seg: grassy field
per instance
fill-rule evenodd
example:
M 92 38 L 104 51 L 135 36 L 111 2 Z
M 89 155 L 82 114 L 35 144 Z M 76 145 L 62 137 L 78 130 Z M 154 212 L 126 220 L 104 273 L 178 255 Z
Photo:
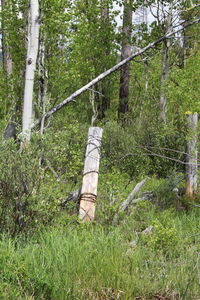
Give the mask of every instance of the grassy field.
M 13 239 L 6 236 L 1 236 L 0 245 L 0 299 L 51 299 L 55 300 L 92 299 L 184 299 L 200 299 L 200 212 L 198 208 L 188 212 L 177 212 L 173 210 L 157 210 L 150 204 L 142 202 L 132 213 L 129 217 L 124 218 L 119 226 L 81 225 L 74 222 L 63 225 L 57 225 L 41 231 L 31 237 L 26 238 L 20 237 Z M 143 232 L 148 226 L 154 226 L 150 233 Z

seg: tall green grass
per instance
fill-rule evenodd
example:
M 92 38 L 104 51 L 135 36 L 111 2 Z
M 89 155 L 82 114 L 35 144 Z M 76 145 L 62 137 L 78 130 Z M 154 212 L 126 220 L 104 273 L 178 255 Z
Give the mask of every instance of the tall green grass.
M 96 300 L 113 299 L 200 299 L 199 283 L 200 279 L 200 216 L 199 210 L 187 213 L 178 213 L 171 211 L 157 211 L 151 207 L 141 204 L 129 218 L 117 227 L 104 227 L 96 225 L 83 225 L 51 228 L 42 231 L 27 241 L 21 238 L 13 239 L 2 235 L 0 242 L 0 299 L 50 299 L 55 300 L 92 299 Z M 159 224 L 148 236 L 141 233 L 144 227 L 152 224 Z

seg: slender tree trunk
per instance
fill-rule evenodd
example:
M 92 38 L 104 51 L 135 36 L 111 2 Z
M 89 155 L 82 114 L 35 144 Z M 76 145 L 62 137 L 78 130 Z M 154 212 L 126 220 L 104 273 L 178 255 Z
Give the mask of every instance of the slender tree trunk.
M 2 19 L 1 27 L 2 29 L 2 48 L 3 64 L 4 72 L 7 77 L 9 77 L 12 73 L 12 68 L 13 66 L 9 47 L 7 43 L 7 32 L 6 32 L 4 24 L 5 24 L 4 15 L 4 7 L 6 6 L 7 2 L 7 0 L 1 0 Z
M 29 16 L 28 27 L 28 45 L 26 63 L 25 86 L 24 91 L 24 95 L 23 118 L 23 124 L 22 129 L 23 137 L 25 141 L 29 141 L 31 136 L 31 127 L 33 122 L 32 118 L 33 110 L 32 106 L 33 98 L 34 76 L 35 71 L 36 67 L 36 62 L 38 53 L 39 39 L 39 29 L 40 25 L 39 18 L 39 4 L 38 0 L 30 0 Z
M 109 16 L 109 0 L 102 0 L 100 1 L 101 7 L 100 15 L 101 19 L 100 27 L 101 33 L 99 43 L 103 46 L 102 61 L 100 68 L 98 63 L 98 65 L 96 69 L 96 76 L 99 72 L 104 72 L 107 68 L 106 63 L 104 60 L 110 56 L 111 51 L 109 37 L 110 32 L 109 31 L 109 25 L 110 21 Z M 95 94 L 95 100 L 97 107 L 98 115 L 97 119 L 101 120 L 105 117 L 105 113 L 110 107 L 110 93 L 109 95 L 110 87 L 110 82 L 107 78 L 106 80 L 103 80 L 95 86 L 96 93 Z
M 109 24 L 109 5 L 108 0 L 101 0 L 101 17 L 102 29 L 104 32 L 104 37 L 105 37 L 102 42 L 105 48 L 105 54 L 104 52 L 105 57 L 107 57 L 111 54 L 110 45 L 109 41 L 107 41 L 107 36 L 106 32 L 108 32 Z M 109 79 L 104 79 L 101 84 L 102 100 L 102 114 L 103 118 L 105 115 L 105 111 L 109 109 L 110 107 L 110 97 L 109 93 L 110 87 L 110 83 Z M 106 69 L 106 67 L 105 67 L 103 71 L 107 70 Z
M 199 114 L 196 113 L 192 114 L 188 114 L 187 117 L 187 126 L 188 130 L 187 143 L 187 153 L 186 162 L 187 160 L 186 169 L 186 194 L 190 199 L 194 198 L 197 194 L 197 187 L 198 167 L 198 152 L 197 141 L 198 121 L 198 115 Z
M 38 98 L 38 107 L 41 109 L 43 107 L 43 103 L 45 91 L 45 69 L 44 65 L 45 61 L 44 62 L 45 56 L 45 51 L 44 38 L 43 33 L 40 33 L 39 43 L 38 60 L 38 72 L 39 76 L 38 83 L 39 87 Z
M 163 41 L 163 45 L 162 62 L 161 83 L 160 81 L 160 120 L 165 123 L 166 123 L 166 119 L 167 99 L 167 87 L 169 75 L 170 68 L 169 55 L 169 50 L 171 43 L 170 39 L 167 39 Z M 171 5 L 164 23 L 164 35 L 166 35 L 172 31 L 172 10 L 173 8 L 171 3 Z
M 190 53 L 191 50 L 194 46 L 194 40 L 191 35 L 191 32 L 188 32 L 188 30 L 183 30 L 182 35 L 182 48 L 180 60 L 180 67 L 185 69 L 187 61 L 187 57 Z M 189 21 L 189 19 L 192 19 L 194 14 L 195 10 L 191 10 L 191 12 L 188 12 L 191 8 L 195 6 L 196 5 L 192 2 L 194 1 L 188 1 L 187 4 L 182 0 L 182 5 L 181 18 L 184 22 L 186 25 Z M 199 1 L 195 1 L 197 5 L 197 3 Z
M 142 118 L 144 107 L 145 102 L 147 99 L 148 92 L 149 82 L 149 66 L 148 61 L 144 61 L 145 78 L 144 93 L 144 94 L 141 105 L 140 112 L 140 119 L 139 121 L 141 126 L 142 122 Z
M 39 46 L 38 63 L 39 83 L 38 103 L 38 107 L 40 108 L 40 112 L 44 115 L 46 111 L 47 97 L 47 88 L 48 84 L 47 79 L 47 71 L 45 68 L 45 42 L 44 35 L 41 31 L 40 35 Z M 43 134 L 44 130 L 44 118 L 41 123 L 40 133 Z
M 132 0 L 124 0 L 124 4 L 123 23 L 122 33 L 123 35 L 122 40 L 121 61 L 122 61 L 131 55 L 131 44 L 132 22 Z M 120 74 L 120 86 L 119 99 L 118 118 L 119 120 L 124 118 L 124 114 L 128 112 L 129 108 L 129 92 L 130 70 L 130 62 L 128 62 L 128 63 L 123 66 L 122 66 Z
M 185 68 L 186 66 L 187 49 L 187 35 L 185 30 L 183 30 L 182 35 L 182 48 L 180 60 L 180 66 L 181 68 Z

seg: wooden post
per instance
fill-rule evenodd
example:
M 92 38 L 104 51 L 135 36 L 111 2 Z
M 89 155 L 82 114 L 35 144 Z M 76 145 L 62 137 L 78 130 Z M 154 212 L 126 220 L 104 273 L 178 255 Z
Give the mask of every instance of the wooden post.
M 88 222 L 94 220 L 95 214 L 95 210 L 97 194 L 98 175 L 100 159 L 100 152 L 103 129 L 99 127 L 90 127 L 88 134 L 88 142 L 87 146 L 86 153 L 84 168 L 83 180 L 81 192 L 80 201 L 79 218 L 84 222 Z
M 195 197 L 197 193 L 197 186 L 198 166 L 197 161 L 198 157 L 197 142 L 198 119 L 198 114 L 196 113 L 187 113 L 187 124 L 188 132 L 187 143 L 186 170 L 186 195 L 190 198 L 195 198 Z

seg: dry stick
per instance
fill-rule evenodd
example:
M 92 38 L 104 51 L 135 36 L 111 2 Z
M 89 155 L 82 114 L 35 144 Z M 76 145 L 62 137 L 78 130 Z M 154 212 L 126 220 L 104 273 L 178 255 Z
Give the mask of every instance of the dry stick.
M 144 184 L 145 184 L 146 180 L 145 178 L 144 180 L 138 183 L 133 190 L 129 195 L 126 200 L 122 203 L 120 207 L 119 212 L 123 212 L 124 211 L 129 207 L 131 203 L 136 203 L 143 199 L 144 198 L 137 198 L 135 202 L 133 201 L 134 197 L 136 194 L 141 188 Z M 114 218 L 113 219 L 112 225 L 115 225 L 117 223 L 118 219 L 118 214 L 115 214 Z
M 174 149 L 163 147 L 145 146 L 147 147 L 139 146 L 137 147 L 145 150 L 150 150 L 147 148 L 162 150 L 160 151 L 164 150 L 173 152 L 181 154 L 189 157 L 193 157 L 193 156 L 183 151 L 181 151 Z M 200 159 L 196 159 L 199 161 L 200 161 Z M 185 164 L 187 164 L 186 162 Z
M 121 206 L 120 210 L 122 211 L 126 210 L 134 198 L 135 195 L 141 188 L 145 183 L 146 181 L 146 179 L 142 181 L 137 184 L 133 190 L 129 195 L 125 201 L 121 204 Z
M 135 58 L 136 57 L 141 55 L 148 50 L 153 48 L 158 44 L 167 39 L 171 37 L 177 33 L 192 25 L 200 23 L 200 18 L 192 22 L 188 23 L 184 26 L 166 35 L 161 37 L 157 40 L 151 43 L 136 53 L 132 55 L 120 62 L 91 81 L 87 84 L 76 91 L 68 97 L 63 101 L 49 111 L 41 118 L 37 120 L 35 124 L 32 125 L 32 128 L 41 123 L 42 118 L 48 118 L 52 115 L 71 102 L 73 102 L 75 98 L 82 94 L 84 92 L 88 90 L 89 88 L 105 78 L 106 77 L 119 69 L 124 65 Z
M 188 165 L 188 163 L 180 160 L 179 159 L 171 158 L 167 156 L 158 154 L 151 151 L 147 149 L 145 150 L 149 152 L 150 153 L 143 153 L 140 155 L 145 156 L 145 155 L 148 156 L 153 156 L 161 158 L 170 160 L 184 165 Z M 134 156 L 138 154 L 135 153 L 129 153 L 127 154 L 122 157 L 118 159 L 118 162 L 123 160 L 130 156 Z M 200 164 L 199 164 L 196 166 L 200 166 Z M 111 165 L 106 166 L 108 167 Z M 144 148 L 143 148 L 144 150 L 146 149 Z M 196 163 L 194 164 L 196 165 Z

